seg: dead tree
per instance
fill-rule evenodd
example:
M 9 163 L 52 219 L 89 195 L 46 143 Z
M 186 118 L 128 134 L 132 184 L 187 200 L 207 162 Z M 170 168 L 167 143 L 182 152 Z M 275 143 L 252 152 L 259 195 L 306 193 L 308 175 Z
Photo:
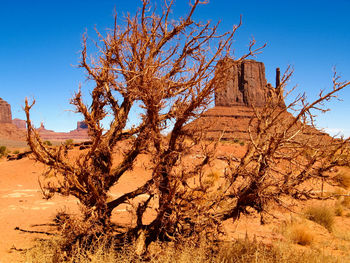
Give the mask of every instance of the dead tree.
M 89 234 L 112 233 L 111 213 L 118 207 L 141 195 L 146 196 L 146 200 L 138 201 L 135 207 L 136 225 L 126 233 L 130 236 L 140 236 L 148 243 L 155 239 L 173 239 L 196 236 L 201 233 L 218 233 L 223 220 L 236 219 L 251 208 L 262 214 L 268 211 L 269 202 L 281 204 L 286 196 L 298 199 L 318 198 L 312 190 L 304 187 L 304 183 L 313 180 L 330 181 L 325 172 L 334 167 L 348 164 L 348 140 L 336 140 L 328 137 L 324 140 L 315 139 L 310 132 L 313 121 L 313 110 L 322 110 L 322 103 L 336 96 L 337 92 L 348 86 L 350 82 L 340 82 L 335 76 L 333 89 L 327 93 L 322 93 L 316 101 L 307 104 L 304 96 L 297 97 L 290 105 L 284 106 L 284 89 L 291 72 L 285 74 L 265 108 L 256 110 L 250 126 L 251 142 L 243 158 L 237 163 L 227 158 L 227 167 L 222 178 L 210 173 L 210 166 L 215 158 L 214 150 L 218 142 L 203 141 L 204 134 L 198 130 L 189 130 L 185 124 L 200 116 L 212 101 L 214 91 L 226 75 L 225 66 L 216 67 L 218 61 L 229 56 L 233 37 L 240 24 L 228 33 L 218 35 L 218 25 L 196 23 L 192 19 L 195 9 L 205 1 L 195 0 L 191 6 L 188 15 L 174 22 L 169 18 L 173 2 L 165 2 L 166 6 L 160 15 L 151 10 L 149 1 L 144 0 L 141 10 L 134 16 L 127 16 L 124 26 L 118 26 L 116 17 L 114 29 L 105 36 L 99 33 L 99 58 L 89 61 L 87 53 L 87 40 L 84 36 L 81 65 L 86 71 L 89 79 L 94 83 L 91 106 L 84 104 L 80 89 L 71 102 L 87 123 L 92 145 L 84 153 L 72 161 L 65 146 L 50 149 L 41 141 L 30 121 L 30 110 L 33 105 L 26 102 L 25 110 L 27 117 L 27 139 L 36 160 L 45 164 L 49 169 L 43 176 L 42 187 L 45 195 L 49 197 L 56 193 L 75 196 L 82 204 L 87 232 L 74 234 L 77 238 Z M 147 167 L 151 172 L 151 178 L 136 189 L 113 200 L 108 199 L 110 190 L 134 166 L 141 154 L 147 154 L 151 161 Z M 142 113 L 138 124 L 129 129 L 126 128 L 133 107 L 139 107 Z M 143 219 L 151 201 L 155 203 L 153 208 L 157 215 L 146 225 Z M 112 153 L 119 149 L 124 141 L 123 159 L 117 163 Z M 251 42 L 248 54 L 238 59 L 243 59 L 260 52 L 261 48 L 254 48 L 255 42 Z M 102 123 L 108 114 L 113 117 L 110 126 L 105 131 Z M 288 111 L 299 106 L 294 118 Z M 198 158 L 192 159 L 194 151 L 199 151 Z M 168 137 L 163 135 L 168 130 Z
M 91 227 L 90 231 L 107 232 L 111 229 L 110 216 L 115 208 L 136 197 L 147 194 L 150 198 L 144 202 L 140 202 L 135 212 L 138 218 L 134 233 L 141 229 L 146 229 L 150 238 L 169 238 L 179 231 L 179 226 L 172 220 L 180 188 L 186 185 L 187 176 L 195 174 L 210 162 L 210 157 L 207 153 L 203 160 L 184 173 L 179 167 L 183 154 L 200 141 L 185 129 L 187 123 L 201 114 L 212 101 L 214 90 L 220 80 L 220 71 L 214 74 L 216 62 L 229 55 L 234 34 L 241 24 L 233 27 L 233 31 L 218 35 L 218 24 L 194 22 L 191 17 L 198 6 L 207 2 L 195 0 L 191 5 L 188 15 L 176 21 L 170 19 L 173 1 L 165 1 L 165 7 L 160 15 L 153 11 L 148 0 L 143 0 L 143 6 L 135 16 L 127 16 L 125 24 L 118 25 L 116 15 L 114 29 L 104 36 L 97 31 L 99 38 L 98 46 L 100 54 L 98 58 L 89 60 L 87 53 L 87 39 L 84 35 L 81 67 L 86 70 L 89 80 L 94 82 L 91 106 L 83 103 L 81 90 L 75 94 L 71 102 L 83 117 L 88 129 L 92 144 L 90 149 L 73 161 L 67 158 L 67 149 L 63 146 L 51 150 L 41 141 L 30 120 L 30 109 L 34 106 L 26 101 L 25 110 L 27 118 L 27 139 L 36 160 L 45 164 L 49 168 L 42 178 L 50 181 L 42 184 L 44 193 L 48 198 L 54 194 L 71 195 L 79 199 L 84 209 L 85 221 L 90 222 Z M 152 175 L 144 185 L 113 200 L 108 200 L 108 193 L 126 172 L 132 169 L 137 158 L 144 153 L 150 154 Z M 157 215 L 149 225 L 144 225 L 142 219 L 150 199 L 157 196 Z M 142 111 L 140 124 L 126 130 L 132 107 L 139 107 Z M 129 146 L 123 154 L 123 160 L 116 164 L 111 154 L 124 140 Z M 240 59 L 259 53 L 262 47 L 254 48 L 255 41 L 249 45 L 249 52 Z M 113 119 L 106 131 L 101 123 L 109 113 Z M 168 138 L 164 137 L 164 130 L 170 130 Z M 185 140 L 186 136 L 191 143 Z

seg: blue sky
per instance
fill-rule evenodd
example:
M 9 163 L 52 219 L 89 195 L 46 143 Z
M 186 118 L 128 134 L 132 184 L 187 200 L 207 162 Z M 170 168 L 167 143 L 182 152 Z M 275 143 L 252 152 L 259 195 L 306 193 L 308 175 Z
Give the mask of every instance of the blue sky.
M 76 128 L 76 123 L 81 117 L 73 112 L 69 102 L 81 82 L 84 94 L 88 95 L 92 87 L 85 81 L 85 72 L 77 67 L 80 56 L 82 34 L 86 31 L 91 37 L 95 38 L 94 29 L 95 25 L 101 32 L 112 27 L 114 10 L 121 15 L 128 12 L 134 13 L 141 2 L 140 0 L 83 0 L 49 0 L 34 0 L 28 1 L 0 0 L 0 97 L 11 104 L 13 117 L 24 119 L 23 106 L 25 97 L 36 98 L 36 104 L 32 112 L 32 118 L 36 127 L 43 121 L 46 128 L 58 131 L 68 131 Z M 223 32 L 231 30 L 233 25 L 238 23 L 241 14 L 244 23 L 236 35 L 234 46 L 236 56 L 242 55 L 246 49 L 250 40 L 253 36 L 259 44 L 267 43 L 267 47 L 256 59 L 265 63 L 268 82 L 274 83 L 275 68 L 280 67 L 282 71 L 290 64 L 294 67 L 294 74 L 291 86 L 297 85 L 297 92 L 306 93 L 310 99 L 315 98 L 320 89 L 331 88 L 332 68 L 335 66 L 344 79 L 350 79 L 350 22 L 348 16 L 350 9 L 350 1 L 331 0 L 258 1 L 210 0 L 209 4 L 198 7 L 194 19 L 202 21 L 211 20 L 215 22 L 222 20 L 220 30 Z M 339 131 L 350 137 L 350 124 L 347 120 L 350 113 L 350 87 L 340 93 L 341 101 L 334 101 L 328 104 L 332 111 L 318 118 L 318 126 L 333 132 Z M 173 16 L 175 18 L 186 13 L 188 9 L 188 1 L 176 0 Z M 157 0 L 156 5 L 161 6 L 162 1 Z

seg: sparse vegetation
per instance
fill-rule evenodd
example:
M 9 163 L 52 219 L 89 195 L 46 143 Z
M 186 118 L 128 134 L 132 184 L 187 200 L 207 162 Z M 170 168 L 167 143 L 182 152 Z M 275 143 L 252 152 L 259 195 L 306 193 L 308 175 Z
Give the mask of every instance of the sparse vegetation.
M 64 143 L 64 145 L 69 146 L 71 146 L 74 142 L 74 140 L 72 139 L 67 139 Z
M 341 204 L 346 207 L 349 208 L 350 208 L 350 196 L 344 196 L 339 200 L 341 200 Z
M 335 179 L 339 186 L 340 186 L 346 189 L 350 188 L 350 172 L 348 171 L 342 171 L 338 173 L 335 177 Z
M 9 151 L 6 146 L 0 146 L 0 158 L 1 158 L 7 155 Z
M 306 209 L 306 210 L 305 214 L 306 218 L 319 224 L 326 228 L 329 232 L 331 232 L 334 224 L 334 215 L 333 211 L 329 207 L 323 206 L 311 206 Z
M 51 141 L 47 140 L 43 142 L 43 144 L 48 146 L 52 146 L 52 145 Z
M 305 224 L 297 223 L 291 223 L 286 226 L 285 233 L 288 239 L 292 241 L 293 243 L 298 244 L 304 246 L 309 245 L 313 242 L 314 236 L 312 232 Z
M 230 242 L 213 243 L 203 242 L 196 245 L 183 243 L 185 244 L 163 243 L 155 242 L 151 244 L 149 252 L 145 260 L 134 254 L 135 249 L 135 245 L 126 245 L 120 249 L 116 249 L 108 243 L 101 240 L 95 243 L 95 245 L 87 251 L 80 248 L 76 247 L 72 258 L 68 259 L 60 249 L 59 241 L 55 240 L 49 240 L 47 241 L 40 241 L 37 246 L 27 252 L 26 257 L 26 262 L 30 263 L 43 262 L 51 263 L 62 262 L 101 263 L 119 263 L 130 262 L 139 263 L 143 262 L 158 263 L 186 263 L 190 262 L 197 263 L 205 263 L 209 262 L 216 263 L 253 263 L 257 262 L 268 263 L 330 263 L 341 262 L 341 258 L 325 255 L 316 250 L 305 251 L 301 251 L 285 243 L 280 243 L 274 246 L 269 246 L 253 241 L 241 240 Z
M 334 209 L 334 212 L 336 216 L 342 216 L 344 212 L 344 210 L 341 204 L 339 203 L 337 203 Z

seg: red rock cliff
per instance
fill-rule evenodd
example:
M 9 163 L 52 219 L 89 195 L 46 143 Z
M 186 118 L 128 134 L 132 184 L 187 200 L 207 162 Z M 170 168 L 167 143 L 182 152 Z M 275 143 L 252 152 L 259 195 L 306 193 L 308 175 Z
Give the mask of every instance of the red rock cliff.
M 10 104 L 9 104 L 1 98 L 0 99 L 0 123 L 12 123 L 12 119 L 11 108 Z
M 224 79 L 225 79 L 216 91 L 215 98 L 215 106 L 222 106 L 226 107 L 235 106 L 249 106 L 247 107 L 255 106 L 259 107 L 265 105 L 266 88 L 267 82 L 265 76 L 265 67 L 263 63 L 252 60 L 245 60 L 238 62 L 227 59 L 217 66 L 221 67 L 225 67 Z

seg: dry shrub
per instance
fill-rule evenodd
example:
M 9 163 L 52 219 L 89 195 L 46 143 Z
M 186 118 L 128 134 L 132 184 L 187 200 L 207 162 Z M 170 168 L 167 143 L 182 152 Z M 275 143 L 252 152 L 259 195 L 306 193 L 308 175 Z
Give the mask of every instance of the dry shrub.
M 2 158 L 2 157 L 7 155 L 8 151 L 7 147 L 5 146 L 0 146 L 0 158 Z
M 342 216 L 344 211 L 344 210 L 341 204 L 339 203 L 337 203 L 334 209 L 334 212 L 336 216 Z
M 309 245 L 313 242 L 314 236 L 310 230 L 309 228 L 304 225 L 298 224 L 291 224 L 288 228 L 288 238 L 294 243 L 304 246 Z
M 348 208 L 350 208 L 350 196 L 344 196 L 343 198 L 342 196 L 341 203 L 342 205 Z
M 335 177 L 335 179 L 339 186 L 340 186 L 346 189 L 350 188 L 350 172 L 342 171 L 343 172 L 339 172 Z
M 64 252 L 60 250 L 60 240 L 41 240 L 35 247 L 26 253 L 26 262 L 31 263 L 37 262 L 56 263 L 61 262 L 98 263 L 130 262 L 139 263 L 143 262 L 160 263 L 185 263 L 189 262 L 194 263 L 204 263 L 208 262 L 217 263 L 228 263 L 232 262 L 241 263 L 257 262 L 266 263 L 281 263 L 312 263 L 321 262 L 326 263 L 337 262 L 341 262 L 340 258 L 326 256 L 318 251 L 302 251 L 298 250 L 286 243 L 281 243 L 276 246 L 269 246 L 255 241 L 243 240 L 215 243 L 203 241 L 199 244 L 189 243 L 178 244 L 170 243 L 156 243 L 157 249 L 151 250 L 149 254 L 144 257 L 136 256 L 134 252 L 135 248 L 131 245 L 125 246 L 120 250 L 116 250 L 109 246 L 103 241 L 98 242 L 93 250 L 82 253 L 82 249 L 78 247 L 75 248 L 73 258 L 66 260 L 63 258 Z
M 323 206 L 312 206 L 308 207 L 305 213 L 306 218 L 319 224 L 326 228 L 329 232 L 331 232 L 333 227 L 334 221 L 334 214 L 332 210 L 327 207 Z

